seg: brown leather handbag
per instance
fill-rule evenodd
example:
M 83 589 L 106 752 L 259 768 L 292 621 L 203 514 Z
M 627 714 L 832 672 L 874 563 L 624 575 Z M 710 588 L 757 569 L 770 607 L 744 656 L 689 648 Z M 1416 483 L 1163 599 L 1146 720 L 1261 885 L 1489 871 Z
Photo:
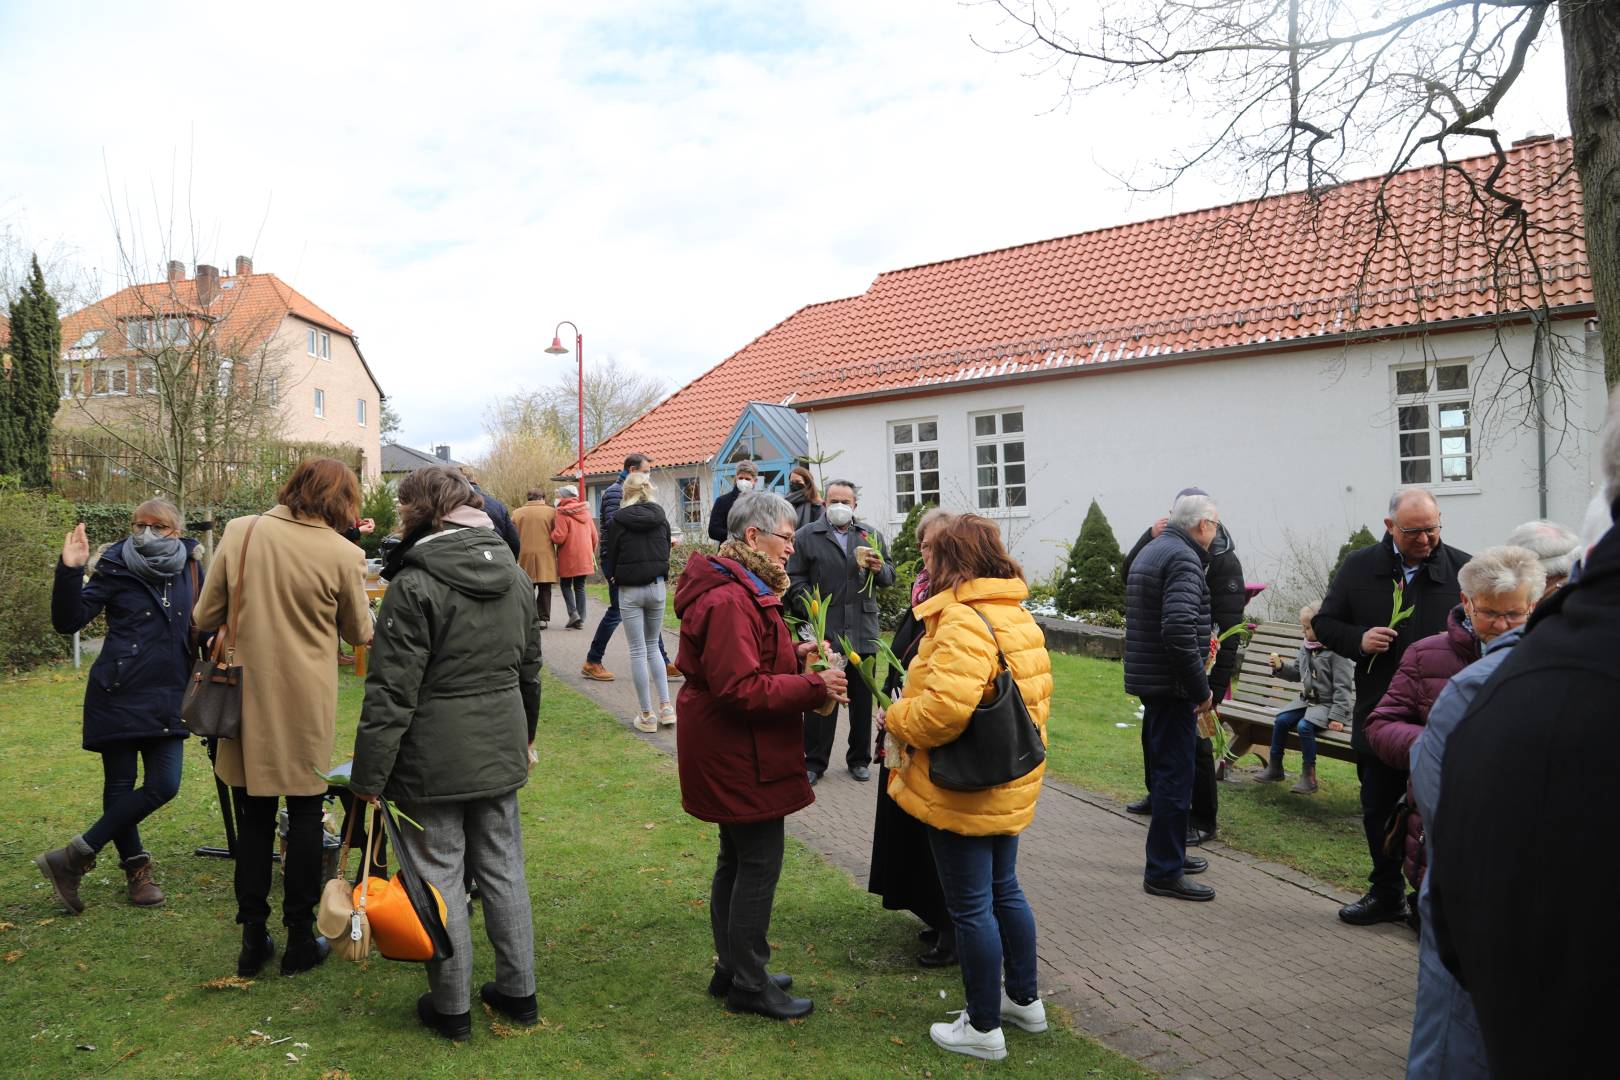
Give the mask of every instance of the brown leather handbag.
M 241 730 L 243 669 L 235 663 L 235 651 L 249 543 L 260 518 L 254 517 L 244 537 L 236 580 L 229 597 L 226 624 L 216 632 L 209 657 L 196 661 L 182 701 L 181 716 L 188 729 L 195 735 L 217 739 L 239 739 Z

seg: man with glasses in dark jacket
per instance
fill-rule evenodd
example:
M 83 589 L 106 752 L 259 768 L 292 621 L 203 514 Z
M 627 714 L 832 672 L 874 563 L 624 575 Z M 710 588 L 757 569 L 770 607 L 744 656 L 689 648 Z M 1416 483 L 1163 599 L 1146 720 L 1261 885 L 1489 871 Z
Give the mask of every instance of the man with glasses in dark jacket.
M 1207 495 L 1186 495 L 1176 501 L 1165 529 L 1138 554 L 1127 582 L 1125 689 L 1142 700 L 1151 766 L 1151 819 L 1147 838 L 1144 888 L 1149 894 L 1193 901 L 1214 900 L 1215 891 L 1186 877 L 1207 870 L 1207 860 L 1185 854 L 1199 721 L 1210 714 L 1214 703 L 1205 669 L 1211 623 L 1209 587 L 1205 577 L 1211 545 L 1219 530 L 1219 509 Z
M 1206 574 L 1215 634 L 1223 632 L 1242 622 L 1247 595 L 1244 572 L 1225 524 L 1220 524 L 1209 550 L 1210 558 Z M 1217 771 L 1211 737 L 1199 737 L 1197 744 L 1194 781 L 1187 840 L 1189 846 L 1198 846 L 1216 837 L 1218 823 Z M 1241 645 L 1237 634 L 1223 641 L 1208 679 L 1217 709 L 1227 694 L 1236 671 Z M 1123 562 L 1120 576 L 1128 582 L 1130 570 L 1141 551 L 1163 532 L 1170 519 L 1165 516 L 1146 529 Z M 1147 731 L 1144 723 L 1142 737 L 1145 783 L 1151 788 L 1151 763 Z M 1151 797 L 1147 795 L 1125 807 L 1129 813 L 1148 815 L 1151 811 Z M 1177 493 L 1176 500 L 1188 495 L 1209 495 L 1205 490 L 1191 486 Z
M 1407 771 L 1389 767 L 1374 754 L 1366 736 L 1367 718 L 1385 693 L 1408 645 L 1443 630 L 1460 594 L 1458 572 L 1471 556 L 1442 542 L 1439 506 L 1427 488 L 1398 488 L 1390 498 L 1383 539 L 1346 557 L 1312 623 L 1317 637 L 1326 648 L 1355 662 L 1355 704 L 1352 716 L 1352 746 L 1356 753 L 1364 830 L 1372 863 L 1367 894 L 1339 910 L 1340 919 L 1355 926 L 1406 919 L 1407 907 L 1400 857 L 1386 854 L 1383 843 L 1390 814 L 1406 791 Z M 1397 591 L 1403 608 L 1414 612 L 1393 629 L 1389 625 Z

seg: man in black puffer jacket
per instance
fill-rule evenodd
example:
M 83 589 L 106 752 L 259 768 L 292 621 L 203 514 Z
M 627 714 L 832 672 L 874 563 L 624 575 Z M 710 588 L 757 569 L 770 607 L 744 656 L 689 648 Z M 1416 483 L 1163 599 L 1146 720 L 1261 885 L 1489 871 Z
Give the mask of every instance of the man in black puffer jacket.
M 1127 581 L 1125 690 L 1142 699 L 1150 753 L 1152 816 L 1148 832 L 1144 889 L 1151 894 L 1189 900 L 1213 900 L 1214 889 L 1189 881 L 1185 875 L 1207 870 L 1207 860 L 1185 855 L 1199 718 L 1214 706 L 1205 669 L 1211 623 L 1209 587 L 1205 576 L 1211 545 L 1219 529 L 1218 507 L 1205 495 L 1187 495 L 1177 500 L 1165 530 L 1139 553 Z
M 1242 622 L 1247 598 L 1245 575 L 1230 535 L 1222 523 L 1209 549 L 1210 559 L 1206 573 L 1215 633 L 1221 633 Z M 1197 846 L 1215 837 L 1218 827 L 1217 771 L 1211 738 L 1200 737 L 1196 748 L 1195 773 L 1187 841 L 1191 845 Z M 1235 675 L 1241 647 L 1238 634 L 1223 641 L 1208 680 L 1217 709 L 1225 697 Z M 1128 581 L 1131 565 L 1147 544 L 1164 530 L 1169 517 L 1160 519 L 1144 532 L 1121 565 L 1121 577 Z M 1151 788 L 1151 766 L 1145 725 L 1142 737 L 1145 783 Z M 1146 795 L 1126 807 L 1129 812 L 1145 815 L 1151 812 L 1151 798 Z M 1187 495 L 1208 495 L 1202 488 L 1192 487 L 1177 493 L 1177 499 Z

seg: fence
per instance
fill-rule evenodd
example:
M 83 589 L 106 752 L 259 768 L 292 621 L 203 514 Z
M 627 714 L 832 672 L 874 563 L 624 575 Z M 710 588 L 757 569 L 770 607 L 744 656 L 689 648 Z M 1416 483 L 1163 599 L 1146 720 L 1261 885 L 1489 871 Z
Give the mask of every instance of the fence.
M 139 437 L 121 439 L 102 432 L 53 431 L 50 447 L 52 485 L 56 493 L 78 503 L 135 503 L 153 496 L 158 486 L 153 480 L 152 458 Z M 274 441 L 225 446 L 218 455 L 203 460 L 193 476 L 185 499 L 191 508 L 223 503 L 257 504 L 269 500 L 298 462 L 313 456 L 331 457 L 345 462 L 358 473 L 363 469 L 363 450 L 353 446 L 318 443 Z

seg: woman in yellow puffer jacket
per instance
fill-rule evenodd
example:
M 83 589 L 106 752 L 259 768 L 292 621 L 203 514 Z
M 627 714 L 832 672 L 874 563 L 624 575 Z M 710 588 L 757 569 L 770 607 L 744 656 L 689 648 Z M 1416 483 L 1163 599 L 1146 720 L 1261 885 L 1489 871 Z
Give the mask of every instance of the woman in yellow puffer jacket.
M 888 791 L 900 807 L 929 827 L 928 835 L 954 928 L 968 1005 L 954 1023 L 932 1024 L 931 1037 L 941 1048 L 995 1061 L 1006 1056 L 1002 1017 L 1032 1033 L 1046 1030 L 1045 1012 L 1036 990 L 1036 923 L 1016 877 L 1017 836 L 1031 823 L 1044 776 L 1044 764 L 1017 781 L 979 792 L 936 788 L 929 779 L 928 749 L 953 742 L 965 731 L 975 709 L 988 697 L 999 669 L 998 648 L 1004 654 L 1027 708 L 1045 740 L 1052 685 L 1050 663 L 1039 627 L 1020 603 L 1029 593 L 1018 564 L 1006 553 L 996 524 L 978 515 L 962 515 L 931 534 L 926 564 L 934 592 L 913 611 L 927 631 L 908 672 L 902 695 L 886 713 L 887 732 L 896 745 Z

